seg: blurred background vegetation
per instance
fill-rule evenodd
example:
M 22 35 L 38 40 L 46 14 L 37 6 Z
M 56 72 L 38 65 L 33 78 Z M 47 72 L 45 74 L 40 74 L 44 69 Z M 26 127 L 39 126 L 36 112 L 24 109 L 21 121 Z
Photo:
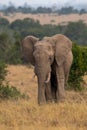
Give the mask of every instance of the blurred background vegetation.
M 6 6 L 2 6 L 4 7 L 0 9 L 5 15 L 8 15 L 10 13 L 19 13 L 17 12 L 26 13 L 30 13 L 34 14 L 43 13 L 43 14 L 46 13 L 58 13 L 59 15 L 66 14 L 66 15 L 69 14 L 73 14 L 71 13 L 76 14 L 81 14 L 79 15 L 86 13 L 87 13 L 87 10 L 85 8 L 77 9 L 71 6 L 65 7 L 60 8 L 60 9 L 55 5 L 51 7 L 44 7 L 40 6 L 36 8 L 34 8 L 30 6 L 26 3 L 22 6 L 15 7 L 13 3 L 10 3 L 9 6 L 4 5 Z
M 40 21 L 34 21 L 33 19 L 27 18 L 26 18 L 22 20 L 17 20 L 11 23 L 6 19 L 4 18 L 0 18 L 0 60 L 6 62 L 4 63 L 15 64 L 21 63 L 21 60 L 20 43 L 25 36 L 29 35 L 33 35 L 40 38 L 40 39 L 44 37 L 45 36 L 51 36 L 59 33 L 63 34 L 67 36 L 74 42 L 81 46 L 86 46 L 87 44 L 87 26 L 84 22 L 80 21 L 76 22 L 70 22 L 69 24 L 65 25 L 50 25 L 52 24 L 42 25 L 38 22 Z

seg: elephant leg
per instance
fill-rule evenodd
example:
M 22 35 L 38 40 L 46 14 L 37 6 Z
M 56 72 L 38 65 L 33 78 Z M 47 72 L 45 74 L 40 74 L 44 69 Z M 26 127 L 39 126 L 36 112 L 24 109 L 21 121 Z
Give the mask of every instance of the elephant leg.
M 67 63 L 64 64 L 64 68 L 65 80 L 65 84 L 64 82 L 65 86 L 67 86 L 67 83 L 69 75 L 70 67 L 68 67 Z
M 70 51 L 66 59 L 66 60 L 63 65 L 64 69 L 65 79 L 65 86 L 67 83 L 68 79 L 71 66 L 73 60 L 73 56 L 71 52 Z
M 60 67 L 56 66 L 56 70 L 57 80 L 58 85 L 57 83 L 57 89 L 56 93 L 57 101 L 59 100 L 62 101 L 65 97 L 65 91 L 64 87 L 65 81 L 64 69 L 63 66 L 58 66 Z
M 47 102 L 51 102 L 52 100 L 52 96 L 51 87 L 51 83 L 50 82 L 46 84 L 45 94 L 46 100 Z

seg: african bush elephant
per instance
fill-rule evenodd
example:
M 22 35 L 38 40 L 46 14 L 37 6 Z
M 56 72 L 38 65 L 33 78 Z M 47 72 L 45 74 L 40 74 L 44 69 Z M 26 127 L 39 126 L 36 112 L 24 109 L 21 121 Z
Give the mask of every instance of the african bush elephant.
M 37 76 L 38 82 L 38 103 L 41 104 L 45 103 L 46 101 L 50 101 L 54 100 L 58 101 L 64 99 L 65 95 L 65 91 L 64 88 L 66 81 L 67 83 L 69 73 L 73 58 L 72 51 L 72 42 L 65 36 L 61 34 L 57 34 L 51 37 L 45 37 L 41 40 L 33 36 L 28 36 L 24 38 L 21 44 L 22 52 L 22 57 L 26 62 L 30 62 L 35 68 L 34 71 Z

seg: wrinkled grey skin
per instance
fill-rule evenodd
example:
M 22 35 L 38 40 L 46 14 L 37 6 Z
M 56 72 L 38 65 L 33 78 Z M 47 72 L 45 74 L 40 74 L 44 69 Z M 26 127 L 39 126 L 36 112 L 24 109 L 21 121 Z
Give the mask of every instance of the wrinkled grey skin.
M 65 95 L 65 91 L 64 89 L 65 83 L 66 83 L 68 79 L 69 73 L 73 58 L 72 51 L 72 43 L 66 36 L 59 34 L 58 34 L 51 37 L 45 37 L 41 40 L 33 36 L 28 36 L 23 40 L 21 44 L 22 52 L 22 56 L 24 60 L 31 63 L 35 68 L 35 70 L 34 71 L 37 76 L 38 82 L 38 103 L 41 104 L 45 103 L 46 102 L 53 101 L 51 100 L 58 101 L 64 99 Z

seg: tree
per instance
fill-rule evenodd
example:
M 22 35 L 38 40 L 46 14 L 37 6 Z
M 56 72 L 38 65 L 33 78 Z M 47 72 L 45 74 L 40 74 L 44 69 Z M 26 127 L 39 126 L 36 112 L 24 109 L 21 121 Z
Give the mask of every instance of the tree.
M 59 14 L 69 14 L 74 13 L 78 13 L 78 10 L 77 10 L 70 6 L 71 7 L 64 7 L 59 10 L 58 11 Z
M 64 34 L 68 37 L 74 42 L 79 43 L 77 44 L 82 44 L 87 45 L 87 25 L 81 21 L 77 21 L 79 22 L 70 22 L 67 26 Z
M 78 44 L 73 43 L 73 50 L 72 48 L 73 54 L 73 62 L 70 73 L 69 78 L 69 82 L 70 86 L 68 86 L 72 89 L 79 90 L 81 90 L 83 86 L 81 86 L 81 84 L 83 81 L 83 77 L 87 72 L 87 47 L 83 47 L 76 45 Z
M 85 9 L 81 9 L 79 13 L 80 15 L 83 14 L 87 13 L 87 11 Z
M 4 18 L 0 18 L 0 27 L 4 26 L 8 26 L 9 25 L 9 21 L 8 20 Z
M 39 7 L 36 9 L 36 13 L 52 13 L 52 9 L 51 8 L 43 7 Z

